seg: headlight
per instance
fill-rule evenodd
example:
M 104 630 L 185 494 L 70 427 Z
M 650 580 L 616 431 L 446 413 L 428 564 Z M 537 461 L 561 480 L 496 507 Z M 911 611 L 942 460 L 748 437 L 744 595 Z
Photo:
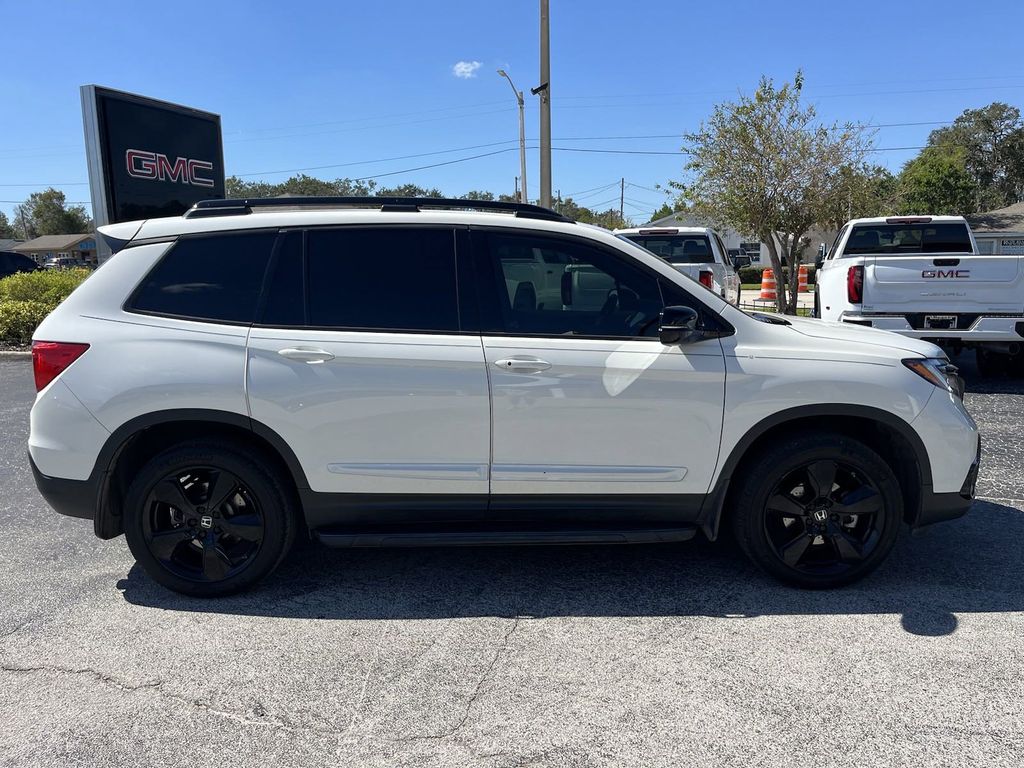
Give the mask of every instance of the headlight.
M 959 376 L 957 367 L 953 365 L 945 358 L 911 358 L 902 360 L 903 364 L 909 369 L 934 385 L 954 394 L 963 399 L 964 387 L 963 379 Z

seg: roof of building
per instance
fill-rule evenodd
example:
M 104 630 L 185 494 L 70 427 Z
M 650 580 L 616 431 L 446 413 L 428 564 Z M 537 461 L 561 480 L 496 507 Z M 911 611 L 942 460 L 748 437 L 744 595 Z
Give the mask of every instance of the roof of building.
M 11 251 L 16 246 L 22 243 L 23 241 L 15 239 L 0 239 L 0 251 Z
M 977 232 L 1024 232 L 1024 202 L 1019 202 L 1004 208 L 972 215 L 966 217 L 973 230 Z
M 11 250 L 18 252 L 61 251 L 68 250 L 86 240 L 95 238 L 92 233 L 84 234 L 45 235 L 14 246 Z

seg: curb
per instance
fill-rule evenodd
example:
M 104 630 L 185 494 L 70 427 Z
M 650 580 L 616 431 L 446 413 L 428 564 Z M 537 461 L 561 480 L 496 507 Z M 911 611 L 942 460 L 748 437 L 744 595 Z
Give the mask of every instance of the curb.
M 0 350 L 0 360 L 11 359 L 31 359 L 32 355 L 31 351 L 9 350 Z

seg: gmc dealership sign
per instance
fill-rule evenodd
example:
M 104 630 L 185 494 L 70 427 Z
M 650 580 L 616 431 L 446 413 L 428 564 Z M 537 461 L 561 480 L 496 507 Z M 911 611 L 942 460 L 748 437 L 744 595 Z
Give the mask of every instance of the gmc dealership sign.
M 199 200 L 224 197 L 224 171 L 220 119 L 218 115 L 133 94 L 87 84 L 81 91 L 93 215 L 97 225 L 181 214 Z

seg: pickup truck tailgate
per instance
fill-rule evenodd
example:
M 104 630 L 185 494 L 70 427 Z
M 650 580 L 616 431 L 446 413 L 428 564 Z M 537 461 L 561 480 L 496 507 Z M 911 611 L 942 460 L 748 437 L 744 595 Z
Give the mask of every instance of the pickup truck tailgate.
M 902 255 L 869 257 L 865 262 L 863 312 L 1003 313 L 1018 313 L 1024 310 L 1024 276 L 1020 271 L 1021 258 L 1015 255 L 989 256 L 954 254 L 930 254 L 917 256 Z

